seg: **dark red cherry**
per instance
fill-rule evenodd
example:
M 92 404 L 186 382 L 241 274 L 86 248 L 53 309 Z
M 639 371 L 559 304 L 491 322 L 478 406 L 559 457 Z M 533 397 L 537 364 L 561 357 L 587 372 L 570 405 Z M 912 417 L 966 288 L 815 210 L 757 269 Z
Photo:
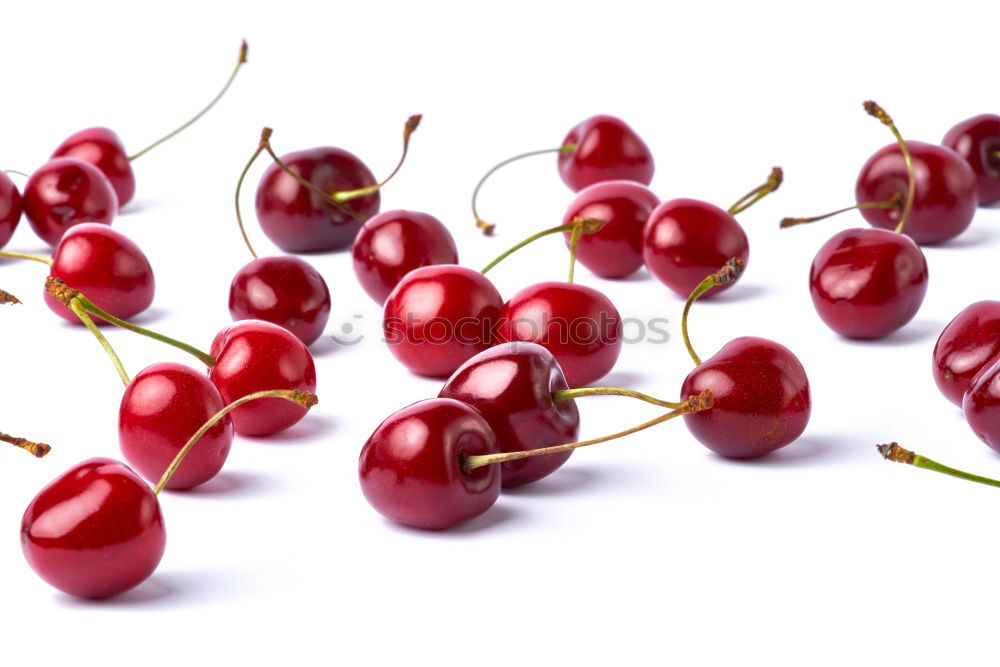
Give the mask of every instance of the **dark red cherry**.
M 391 353 L 412 372 L 433 377 L 447 377 L 471 357 L 494 344 L 496 323 L 504 302 L 490 280 L 477 271 L 455 265 L 435 265 L 418 268 L 408 273 L 396 286 L 385 302 L 383 318 L 383 332 Z
M 982 369 L 991 364 L 1000 356 L 1000 301 L 980 301 L 970 305 L 955 317 L 942 332 L 935 346 L 933 354 L 933 374 L 938 387 L 948 400 L 961 407 L 963 398 L 974 378 Z
M 94 127 L 79 131 L 68 138 L 53 152 L 52 157 L 72 157 L 95 166 L 106 176 L 116 194 L 118 206 L 120 209 L 133 198 L 136 186 L 135 176 L 124 147 L 118 135 L 110 129 L 102 127 Z
M 383 304 L 393 289 L 406 274 L 415 269 L 425 266 L 458 263 L 457 247 L 450 232 L 437 218 L 423 212 L 400 210 L 394 210 L 381 213 L 367 220 L 354 240 L 352 255 L 354 270 L 364 290 L 379 304 Z
M 331 305 L 330 295 L 326 282 L 318 271 L 308 262 L 293 256 L 258 258 L 244 266 L 235 276 L 230 287 L 229 310 L 234 320 L 262 320 L 282 326 L 308 345 L 317 340 L 323 332 L 328 321 Z
M 558 165 L 561 178 L 573 191 L 579 191 L 588 186 L 601 181 L 616 180 L 631 180 L 647 185 L 651 182 L 654 171 L 653 157 L 645 142 L 623 121 L 613 116 L 599 115 L 588 118 L 571 129 L 562 142 L 562 146 L 573 145 L 577 147 L 574 151 L 559 152 Z
M 0 250 L 7 244 L 15 231 L 20 220 L 23 208 L 22 203 L 22 198 L 15 184 L 5 172 L 0 171 Z
M 972 380 L 963 398 L 962 406 L 967 422 L 978 437 L 994 450 L 1000 451 L 1000 362 L 994 360 L 983 368 Z
M 646 187 L 634 181 L 615 180 L 596 183 L 579 192 L 567 209 L 562 224 L 568 224 L 576 219 L 596 219 L 606 223 L 596 232 L 585 234 L 579 237 L 576 255 L 577 260 L 597 275 L 606 278 L 624 278 L 643 266 L 642 245 L 643 227 L 650 214 L 659 203 L 659 199 Z M 566 232 L 564 236 L 569 247 L 573 232 Z
M 912 156 L 916 179 L 916 191 L 913 209 L 905 225 L 905 233 L 919 244 L 934 244 L 956 237 L 968 227 L 977 208 L 976 176 L 969 164 L 953 151 L 942 146 L 915 141 L 906 141 Z M 856 182 L 856 199 L 858 203 L 888 201 L 908 191 L 908 176 L 903 155 L 897 142 L 878 150 L 863 166 Z M 887 208 L 864 208 L 860 212 L 872 226 L 893 231 L 898 224 L 902 213 L 902 207 Z
M 274 389 L 291 389 L 316 393 L 316 375 L 314 361 L 307 347 L 294 335 L 285 329 L 272 323 L 256 320 L 247 320 L 232 324 L 219 332 L 213 341 L 210 352 L 216 360 L 208 375 L 227 404 L 252 393 Z M 285 430 L 299 421 L 308 412 L 304 407 L 280 398 L 263 398 L 236 408 L 231 414 L 236 432 L 242 435 L 255 436 L 270 435 Z
M 746 263 L 749 255 L 749 246 L 746 234 L 733 215 L 714 205 L 694 199 L 677 199 L 661 203 L 650 215 L 643 230 L 643 256 L 647 267 L 654 276 L 680 296 L 687 297 L 702 280 L 732 258 L 737 258 Z M 735 283 L 726 283 L 712 288 L 705 296 L 711 296 L 730 288 Z
M 131 467 L 152 483 L 157 483 L 179 452 L 195 432 L 226 405 L 217 389 L 204 374 L 178 363 L 158 363 L 148 367 L 135 376 L 125 390 L 119 409 L 119 442 L 123 455 Z M 227 415 L 200 438 L 186 456 L 165 487 L 169 489 L 189 489 L 204 483 L 217 475 L 227 459 L 233 439 L 233 426 L 231 416 Z
M 21 543 L 27 561 L 39 576 L 54 587 L 71 595 L 88 598 L 105 598 L 131 589 L 149 577 L 158 565 L 164 551 L 166 536 L 158 500 L 152 489 L 124 463 L 105 458 L 95 458 L 75 466 L 42 489 L 27 507 L 22 520 Z
M 354 211 L 354 216 L 306 188 L 275 164 L 271 164 L 258 185 L 256 197 L 256 211 L 262 230 L 277 245 L 286 252 L 314 252 L 334 250 L 351 245 L 364 220 L 379 212 L 380 194 L 376 192 L 344 202 L 342 206 Z M 282 161 L 295 173 L 326 193 L 349 191 L 376 185 L 375 177 L 364 163 L 351 153 L 338 148 L 322 147 L 295 152 L 282 157 Z
M 501 452 L 530 450 L 573 442 L 577 439 L 579 428 L 579 413 L 573 399 L 557 401 L 553 400 L 553 392 L 566 389 L 568 385 L 559 364 L 548 350 L 533 343 L 505 343 L 481 352 L 461 366 L 444 385 L 438 397 L 458 400 L 475 408 L 487 421 L 495 434 Z M 501 463 L 503 487 L 507 488 L 529 483 L 547 476 L 565 463 L 571 455 L 570 451 Z
M 707 390 L 711 390 L 714 404 L 711 409 L 684 415 L 685 422 L 692 434 L 705 446 L 723 456 L 744 459 L 762 456 L 792 442 L 802 434 L 809 420 L 811 405 L 809 385 L 804 369 L 794 354 L 782 345 L 766 339 L 751 337 L 742 337 L 730 341 L 716 355 L 697 366 L 686 378 L 682 387 L 682 396 L 691 397 Z
M 50 160 L 31 175 L 24 189 L 23 198 L 24 212 L 37 235 L 51 245 L 55 246 L 70 227 L 87 222 L 93 222 L 110 225 L 117 212 L 117 198 L 109 182 L 100 170 L 88 163 L 72 158 L 65 157 Z
M 614 367 L 621 350 L 622 323 L 618 310 L 604 294 L 592 288 L 577 284 L 557 282 L 544 282 L 525 288 L 510 298 L 501 311 L 498 339 L 505 342 L 523 341 L 536 343 L 549 350 L 558 362 L 570 387 L 580 387 L 600 380 Z
M 813 303 L 822 320 L 833 330 L 850 338 L 869 339 L 882 337 L 898 329 L 910 321 L 919 309 L 927 290 L 928 270 L 924 254 L 908 235 L 877 229 L 849 229 L 836 234 L 821 247 L 812 264 L 809 283 Z
M 965 159 L 975 174 L 977 183 L 978 202 L 981 207 L 1000 201 L 1000 116 L 993 114 L 982 114 L 968 119 L 959 123 L 949 130 L 942 143 Z
M 463 463 L 467 456 L 498 453 L 496 438 L 489 425 L 475 409 L 459 401 L 437 398 L 421 401 L 396 412 L 379 425 L 362 448 L 359 463 L 359 478 L 365 498 L 382 515 L 397 523 L 423 529 L 440 530 L 449 528 L 483 514 L 497 501 L 501 487 L 501 473 L 498 466 L 490 465 L 467 471 Z
M 69 286 L 79 290 L 98 306 L 116 317 L 127 319 L 147 309 L 154 299 L 155 281 L 151 265 L 142 250 L 131 240 L 104 224 L 86 223 L 70 228 L 59 242 L 54 253 L 49 275 L 62 279 Z M 53 312 L 71 322 L 79 324 L 80 320 L 72 311 L 45 291 L 44 296 L 45 302 Z M 96 317 L 96 322 L 104 322 Z

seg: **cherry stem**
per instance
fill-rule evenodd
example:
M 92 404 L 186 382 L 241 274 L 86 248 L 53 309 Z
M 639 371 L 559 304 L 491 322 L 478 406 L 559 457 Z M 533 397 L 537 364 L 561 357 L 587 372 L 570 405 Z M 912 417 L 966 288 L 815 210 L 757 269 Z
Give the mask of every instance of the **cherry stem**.
M 683 402 L 674 402 L 664 401 L 638 391 L 623 388 L 605 387 L 586 387 L 582 388 L 557 390 L 551 393 L 553 400 L 558 401 L 590 396 L 621 396 L 633 398 L 661 407 L 672 409 L 679 409 L 683 407 Z
M 264 398 L 281 398 L 295 403 L 303 407 L 307 410 L 318 403 L 318 396 L 309 392 L 297 390 L 280 389 L 255 392 L 234 401 L 215 414 L 192 435 L 177 454 L 165 471 L 154 489 L 154 494 L 159 494 L 166 486 L 181 464 L 188 453 L 202 436 L 233 410 L 248 402 Z
M 3 173 L 10 174 L 15 174 L 21 176 L 25 178 L 30 178 L 30 175 L 24 172 L 18 170 L 10 169 L 6 169 Z
M 518 460 L 531 457 L 559 453 L 616 439 L 644 430 L 683 415 L 690 414 L 711 408 L 714 402 L 711 390 L 707 390 L 684 402 L 681 407 L 656 418 L 620 432 L 594 439 L 530 450 L 524 450 L 483 455 L 464 456 L 464 470 L 467 472 L 483 466 Z
M 12 252 L 2 251 L 0 254 L 0 258 L 20 259 L 29 260 L 45 264 L 51 266 L 54 261 L 50 258 L 31 254 Z
M 398 162 L 395 167 L 389 175 L 379 183 L 359 189 L 344 191 L 338 191 L 330 194 L 335 201 L 343 203 L 358 198 L 372 194 L 380 189 L 396 176 L 406 160 L 410 138 L 412 134 L 419 126 L 423 115 L 417 114 L 409 117 L 404 125 L 403 140 L 403 150 Z
M 272 133 L 271 128 L 264 127 L 262 131 L 258 147 L 242 171 L 238 180 L 235 193 L 235 206 L 236 216 L 241 234 L 250 253 L 255 260 L 258 257 L 249 239 L 242 219 L 240 203 L 240 195 L 243 182 L 247 173 L 260 154 L 266 149 L 266 145 Z
M 871 202 L 863 202 L 822 215 L 808 218 L 795 218 L 787 217 L 781 220 L 779 226 L 784 229 L 801 224 L 811 223 L 819 221 L 853 210 L 872 209 L 888 209 L 897 208 L 903 205 L 904 201 L 904 197 L 901 193 L 897 193 L 890 199 L 885 201 Z
M 9 304 L 21 304 L 22 302 L 15 296 L 8 292 L 4 290 L 0 289 L 0 305 Z
M 571 153 L 577 149 L 576 144 L 568 144 L 557 148 L 553 148 L 531 151 L 508 158 L 497 164 L 487 171 L 479 181 L 473 190 L 471 208 L 477 227 L 483 231 L 484 235 L 488 236 L 492 236 L 495 230 L 495 225 L 486 222 L 479 216 L 477 208 L 477 202 L 479 193 L 484 183 L 497 171 L 501 168 L 509 164 L 522 159 L 550 153 Z
M 916 190 L 916 180 L 912 157 L 907 145 L 890 116 L 874 101 L 865 101 L 863 105 L 866 112 L 880 121 L 890 129 L 899 144 L 905 162 L 908 178 L 908 190 L 904 207 L 898 224 L 895 229 L 895 233 L 901 233 L 914 205 Z
M 216 362 L 215 357 L 183 342 L 144 328 L 110 314 L 99 307 L 77 290 L 69 287 L 61 280 L 50 275 L 46 280 L 46 291 L 58 300 L 71 308 L 70 302 L 76 299 L 82 309 L 91 315 L 98 317 L 116 326 L 164 343 L 188 353 L 197 358 L 207 366 L 211 367 Z
M 480 271 L 484 275 L 506 258 L 518 250 L 545 236 L 568 231 L 576 233 L 579 229 L 581 234 L 593 233 L 604 227 L 605 221 L 592 218 L 574 218 L 571 222 L 544 230 L 531 235 L 502 253 Z M 572 282 L 572 265 L 571 267 L 570 282 Z
M 701 360 L 693 349 L 688 332 L 688 317 L 691 307 L 695 301 L 708 291 L 714 287 L 734 282 L 740 277 L 745 267 L 745 263 L 737 258 L 732 258 L 717 272 L 709 276 L 696 286 L 686 301 L 683 311 L 681 322 L 682 337 L 687 350 L 696 366 L 701 365 Z
M 193 117 L 182 125 L 166 135 L 162 137 L 138 152 L 128 157 L 128 161 L 133 161 L 140 157 L 149 151 L 172 138 L 186 129 L 197 121 L 211 109 L 225 94 L 235 79 L 243 64 L 247 63 L 247 44 L 245 40 L 241 43 L 238 61 L 228 80 L 222 89 L 211 102 Z
M 779 188 L 783 180 L 783 170 L 779 167 L 773 167 L 765 183 L 752 190 L 735 202 L 727 211 L 734 216 L 752 206 L 765 197 Z
M 962 479 L 991 486 L 1000 487 L 1000 481 L 994 479 L 968 473 L 949 467 L 915 453 L 900 446 L 896 442 L 887 444 L 877 445 L 877 450 L 886 460 L 909 465 L 945 474 Z
M 567 282 L 571 284 L 574 282 L 574 278 L 576 262 L 576 254 L 580 238 L 584 231 L 584 227 L 583 224 L 576 224 L 573 228 L 571 235 L 569 250 L 569 269 Z
M 4 433 L 0 433 L 0 441 L 6 442 L 29 452 L 37 458 L 42 458 L 51 451 L 50 445 L 43 443 L 38 443 L 22 438 L 9 435 Z
M 83 309 L 79 297 L 70 300 L 68 306 L 97 339 L 113 363 L 123 383 L 127 388 L 130 383 L 130 379 L 119 357 L 107 339 L 99 329 L 87 312 Z

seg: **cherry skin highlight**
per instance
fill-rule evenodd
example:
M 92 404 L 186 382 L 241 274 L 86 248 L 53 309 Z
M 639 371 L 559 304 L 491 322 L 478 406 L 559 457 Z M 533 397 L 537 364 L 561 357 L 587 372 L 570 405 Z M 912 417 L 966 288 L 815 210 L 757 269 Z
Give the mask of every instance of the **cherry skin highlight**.
M 51 157 L 71 157 L 95 166 L 106 176 L 116 195 L 118 207 L 123 207 L 133 198 L 136 187 L 136 179 L 124 147 L 118 135 L 110 129 L 103 127 L 92 127 L 78 132 L 72 135 L 56 148 Z
M 572 283 L 544 282 L 526 288 L 515 294 L 503 307 L 497 332 L 498 340 L 505 342 L 534 342 L 549 350 L 558 362 L 570 387 L 576 388 L 596 382 L 612 370 L 620 354 L 622 326 L 620 314 L 611 301 L 602 293 L 592 288 Z
M 646 144 L 624 121 L 612 116 L 600 115 L 588 118 L 571 129 L 562 142 L 562 146 L 573 145 L 577 147 L 574 151 L 559 152 L 558 165 L 560 175 L 565 184 L 575 192 L 600 181 L 617 180 L 631 180 L 647 185 L 651 182 L 655 168 L 652 154 Z
M 658 206 L 659 200 L 653 192 L 641 184 L 633 181 L 615 180 L 596 183 L 580 191 L 567 209 L 562 224 L 568 224 L 576 219 L 594 219 L 604 221 L 604 226 L 596 232 L 580 236 L 577 244 L 576 259 L 598 276 L 613 279 L 627 277 L 643 266 L 642 244 L 643 228 L 652 211 Z M 566 245 L 570 246 L 572 232 L 565 232 Z
M 352 251 L 354 271 L 367 294 L 379 304 L 383 304 L 395 287 L 406 274 L 415 269 L 425 266 L 458 263 L 457 247 L 448 229 L 434 216 L 416 211 L 394 210 L 380 213 L 366 221 L 355 238 Z
M 378 213 L 380 204 L 380 193 L 376 192 L 344 202 L 343 206 L 355 211 L 356 217 L 307 189 L 286 173 L 276 164 L 272 164 L 261 178 L 256 195 L 256 211 L 262 229 L 269 239 L 286 252 L 318 252 L 340 249 L 351 245 L 364 220 Z M 329 193 L 354 190 L 375 185 L 375 177 L 359 158 L 343 149 L 324 147 L 295 152 L 282 157 L 282 161 L 294 172 L 324 192 Z
M 709 203 L 692 199 L 677 199 L 661 203 L 650 215 L 643 230 L 643 256 L 647 267 L 654 276 L 677 294 L 686 298 L 702 280 L 731 258 L 737 258 L 746 263 L 749 256 L 749 243 L 743 228 L 730 213 Z M 712 296 L 730 288 L 735 282 L 714 286 L 703 298 Z
M 226 405 L 217 389 L 205 375 L 183 365 L 175 363 L 158 363 L 148 367 L 135 376 L 125 390 L 119 409 L 119 442 L 123 455 L 133 469 L 155 485 L 182 448 L 195 432 Z M 228 456 L 233 438 L 233 426 L 231 416 L 227 415 L 202 436 L 186 456 L 165 487 L 176 490 L 193 488 L 210 480 L 220 472 Z
M 455 399 L 475 408 L 489 424 L 495 434 L 500 452 L 531 450 L 574 442 L 579 432 L 579 413 L 573 399 L 554 401 L 552 393 L 569 387 L 558 362 L 547 349 L 532 343 L 503 343 L 480 353 L 463 364 L 445 384 L 438 397 Z M 510 488 L 536 481 L 552 473 L 568 460 L 572 451 L 563 452 L 501 463 L 503 488 Z
M 157 567 L 165 548 L 166 535 L 158 500 L 150 487 L 124 463 L 105 458 L 95 458 L 77 465 L 58 477 L 35 496 L 24 513 L 21 529 L 21 545 L 28 563 L 43 580 L 63 592 L 83 598 L 106 598 L 131 589 L 149 577 Z
M 306 345 L 313 343 L 322 335 L 328 321 L 331 305 L 329 289 L 321 274 L 308 262 L 293 256 L 258 258 L 244 266 L 235 276 L 230 286 L 229 311 L 234 320 L 261 320 L 273 323 L 288 330 Z
M 822 320 L 834 331 L 849 338 L 870 339 L 882 337 L 898 329 L 910 321 L 919 309 L 927 290 L 928 272 L 926 261 L 921 250 L 907 235 L 878 229 L 849 229 L 836 234 L 821 247 L 812 264 L 809 282 L 813 303 Z
M 933 354 L 933 374 L 938 387 L 947 399 L 961 407 L 963 403 L 963 398 L 977 374 L 1000 357 L 1000 301 L 980 301 L 970 305 L 955 317 L 942 332 L 935 346 Z
M 980 371 L 972 381 L 963 398 L 962 404 L 963 412 L 969 425 L 977 436 L 992 449 L 1000 452 L 1000 364 L 995 360 Z
M 21 218 L 23 208 L 21 195 L 15 184 L 6 173 L 0 171 L 0 250 L 5 246 L 13 235 Z
M 110 225 L 117 212 L 117 198 L 107 178 L 94 166 L 73 158 L 55 158 L 46 163 L 31 175 L 24 189 L 23 198 L 24 213 L 33 229 L 40 238 L 51 245 L 56 245 L 69 228 L 80 223 L 92 222 Z
M 942 141 L 943 145 L 958 153 L 971 167 L 976 177 L 979 206 L 986 206 L 1000 201 L 1000 116 L 993 114 L 983 114 L 968 119 L 959 123 L 949 130 Z
M 316 375 L 314 361 L 307 347 L 294 335 L 285 329 L 272 323 L 256 320 L 245 320 L 233 324 L 220 331 L 213 341 L 210 353 L 216 360 L 209 372 L 209 377 L 218 390 L 226 405 L 249 394 L 274 389 L 299 390 L 316 393 Z M 281 398 L 263 398 L 234 409 L 231 413 L 235 431 L 245 436 L 263 436 L 275 434 L 296 424 L 307 412 L 306 408 Z

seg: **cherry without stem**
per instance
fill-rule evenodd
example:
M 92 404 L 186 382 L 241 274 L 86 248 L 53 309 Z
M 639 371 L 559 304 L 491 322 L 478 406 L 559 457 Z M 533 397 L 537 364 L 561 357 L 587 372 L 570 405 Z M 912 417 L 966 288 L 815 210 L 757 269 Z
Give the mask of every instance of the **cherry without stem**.
M 21 218 L 23 208 L 21 195 L 15 184 L 6 172 L 0 171 L 0 250 L 5 246 L 13 235 Z
M 938 387 L 948 400 L 961 407 L 965 394 L 976 375 L 1000 357 L 1000 301 L 980 301 L 970 305 L 955 317 L 941 333 L 933 351 L 933 375 Z
M 100 170 L 90 164 L 74 158 L 54 158 L 32 173 L 24 189 L 23 198 L 24 212 L 33 230 L 43 240 L 54 247 L 72 226 L 88 222 L 110 225 L 117 213 L 117 198 L 108 180 Z
M 974 173 L 976 178 L 978 200 L 979 206 L 986 206 L 1000 201 L 1000 116 L 993 114 L 981 114 L 960 122 L 948 131 L 942 143 L 965 159 Z

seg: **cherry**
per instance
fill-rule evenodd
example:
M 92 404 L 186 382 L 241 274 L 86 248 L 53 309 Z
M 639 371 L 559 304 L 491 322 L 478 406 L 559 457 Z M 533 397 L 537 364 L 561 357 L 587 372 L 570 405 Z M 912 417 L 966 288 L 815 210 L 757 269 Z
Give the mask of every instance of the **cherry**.
M 933 374 L 938 387 L 948 400 L 961 407 L 963 398 L 977 374 L 996 360 L 1000 354 L 1000 301 L 980 301 L 970 305 L 955 317 L 942 332 L 933 350 Z
M 469 471 L 464 468 L 464 460 L 470 455 L 498 453 L 496 436 L 486 421 L 474 408 L 453 399 L 437 398 L 418 402 L 395 413 L 381 423 L 364 445 L 359 459 L 359 476 L 362 490 L 369 503 L 380 513 L 394 522 L 417 528 L 436 530 L 447 529 L 482 514 L 496 502 L 501 489 L 501 474 L 499 468 L 491 466 Z
M 976 435 L 993 450 L 1000 451 L 1000 364 L 994 360 L 982 368 L 971 381 L 962 401 L 962 407 L 966 420 Z
M 381 212 L 366 221 L 354 240 L 352 252 L 354 270 L 360 283 L 369 296 L 379 304 L 383 304 L 393 289 L 408 272 L 424 266 L 458 263 L 457 247 L 450 232 L 437 218 L 422 212 L 399 210 Z
M 324 279 L 312 265 L 297 257 L 286 256 L 258 258 L 241 268 L 231 283 L 229 301 L 229 310 L 234 320 L 262 320 L 276 324 L 288 330 L 306 345 L 315 342 L 323 332 L 328 321 L 331 306 L 329 290 Z
M 117 199 L 110 184 L 101 171 L 88 163 L 72 158 L 54 158 L 33 173 L 25 186 L 23 197 L 24 212 L 37 235 L 51 245 L 56 245 L 70 227 L 87 222 L 93 222 L 110 225 L 117 212 Z
M 123 455 L 133 469 L 152 482 L 158 481 L 186 441 L 208 420 L 226 406 L 217 388 L 205 375 L 183 365 L 175 363 L 157 363 L 138 373 L 126 387 L 119 410 L 119 441 Z M 227 415 L 201 437 L 196 448 L 192 449 L 165 487 L 171 489 L 187 489 L 203 484 L 217 475 L 227 459 L 233 439 L 233 419 Z
M 963 121 L 951 128 L 945 136 L 942 143 L 965 159 L 976 176 L 978 200 L 979 206 L 985 206 L 1000 201 L 1000 116 L 992 114 L 982 114 Z
M 15 184 L 5 172 L 0 171 L 0 250 L 7 244 L 15 231 L 20 220 L 23 208 L 21 195 Z

